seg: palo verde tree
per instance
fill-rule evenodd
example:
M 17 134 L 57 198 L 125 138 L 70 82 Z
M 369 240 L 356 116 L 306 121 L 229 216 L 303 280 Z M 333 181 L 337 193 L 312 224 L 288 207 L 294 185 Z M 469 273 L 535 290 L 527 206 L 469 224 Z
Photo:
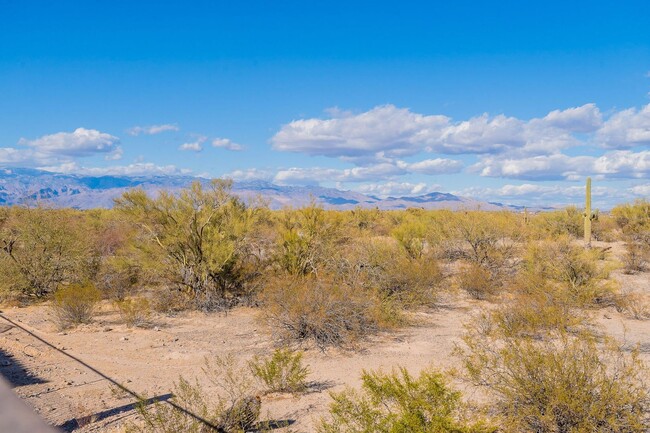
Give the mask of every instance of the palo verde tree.
M 0 217 L 0 290 L 9 296 L 19 296 L 42 297 L 54 291 L 62 283 L 76 283 L 92 279 L 98 268 L 98 256 L 93 234 L 88 225 L 86 218 L 81 212 L 72 210 L 15 207 L 3 211 Z
M 116 208 L 129 217 L 143 229 L 145 241 L 139 246 L 153 255 L 158 254 L 162 261 L 160 270 L 171 283 L 191 296 L 198 307 L 206 309 L 223 308 L 237 298 L 241 291 L 244 279 L 240 268 L 246 254 L 247 237 L 251 232 L 258 209 L 248 207 L 239 199 L 231 194 L 232 181 L 216 179 L 205 189 L 200 182 L 196 182 L 176 196 L 168 192 L 161 192 L 157 198 L 151 198 L 141 189 L 129 191 L 116 201 Z

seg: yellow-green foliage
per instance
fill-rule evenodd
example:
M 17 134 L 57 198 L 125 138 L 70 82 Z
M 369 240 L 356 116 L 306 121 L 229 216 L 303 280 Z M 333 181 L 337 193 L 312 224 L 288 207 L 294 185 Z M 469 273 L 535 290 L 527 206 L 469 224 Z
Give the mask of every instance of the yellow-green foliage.
M 278 392 L 299 393 L 305 391 L 309 385 L 306 380 L 309 373 L 309 369 L 302 362 L 303 353 L 299 351 L 293 351 L 287 348 L 275 350 L 271 356 L 265 357 L 260 357 L 256 356 L 249 362 L 249 366 L 253 375 L 264 384 L 268 392 Z
M 646 371 L 635 350 L 628 354 L 621 348 L 610 343 L 601 348 L 593 337 L 583 333 L 576 336 L 562 333 L 556 338 L 533 339 L 523 338 L 486 339 L 484 335 L 470 335 L 465 338 L 467 349 L 464 360 L 468 376 L 475 384 L 486 387 L 499 398 L 495 405 L 504 419 L 503 423 L 506 431 L 583 433 L 592 432 L 646 432 L 650 425 L 647 418 L 648 404 L 648 389 L 645 380 Z
M 339 259 L 336 263 L 337 267 L 331 270 L 344 278 L 348 284 L 371 292 L 375 292 L 381 297 L 397 303 L 404 308 L 411 308 L 421 306 L 436 306 L 443 291 L 442 285 L 443 274 L 437 262 L 430 254 L 413 257 L 409 254 L 391 238 L 372 238 L 367 240 L 363 239 L 350 244 L 347 249 L 340 251 Z
M 488 300 L 494 298 L 499 292 L 501 284 L 485 267 L 475 263 L 470 263 L 459 270 L 457 279 L 459 288 L 465 291 L 473 298 L 479 300 Z
M 128 327 L 145 327 L 150 324 L 151 314 L 151 306 L 149 300 L 143 297 L 138 297 L 136 298 L 129 298 L 115 301 L 114 304 L 120 314 L 122 319 Z
M 310 206 L 297 210 L 284 210 L 281 216 L 281 226 L 279 232 L 279 242 L 276 260 L 279 264 L 281 269 L 292 275 L 303 275 L 316 272 L 318 268 L 331 261 L 335 254 L 335 247 L 340 237 L 340 223 L 336 213 L 327 211 L 312 203 Z
M 537 233 L 537 238 L 542 238 L 562 236 L 569 236 L 573 238 L 580 238 L 583 234 L 583 218 L 581 210 L 574 206 L 570 206 L 562 210 L 547 212 L 541 212 L 534 216 L 531 221 L 533 230 Z
M 360 393 L 351 389 L 338 393 L 332 393 L 333 403 L 331 404 L 329 416 L 321 422 L 317 431 L 325 433 L 430 433 L 497 432 L 496 428 L 481 420 L 468 419 L 465 415 L 460 393 L 451 389 L 442 374 L 430 369 L 423 370 L 418 377 L 412 376 L 404 367 L 389 374 L 364 370 L 362 377 L 362 389 Z
M 60 287 L 54 294 L 54 298 L 51 306 L 56 320 L 61 328 L 67 328 L 71 326 L 83 323 L 89 323 L 93 318 L 97 304 L 101 299 L 101 293 L 93 284 L 74 284 Z
M 604 254 L 602 250 L 594 249 L 585 249 L 575 244 L 567 237 L 561 237 L 555 240 L 530 243 L 523 262 L 523 268 L 518 278 L 517 284 L 518 288 L 524 291 L 534 291 L 538 289 L 553 291 L 556 298 L 563 298 L 572 305 L 584 306 L 605 305 L 611 302 L 618 286 L 608 278 L 611 264 L 604 260 Z
M 650 259 L 650 202 L 643 200 L 639 200 L 632 204 L 628 204 L 615 207 L 612 211 L 612 216 L 623 233 L 626 244 L 626 255 L 624 258 L 624 263 L 626 272 L 631 273 L 641 272 L 647 270 Z
M 224 308 L 242 291 L 242 286 L 247 279 L 242 273 L 241 262 L 247 257 L 247 237 L 254 226 L 258 210 L 254 208 L 248 208 L 237 198 L 230 194 L 232 181 L 214 180 L 208 189 L 204 189 L 200 182 L 193 183 L 191 187 L 182 191 L 178 197 L 168 192 L 163 192 L 155 199 L 148 197 L 143 190 L 132 190 L 116 200 L 116 208 L 140 226 L 148 240 L 144 247 L 157 253 L 163 260 L 159 265 L 160 270 L 171 282 L 192 295 L 198 307 L 205 309 Z
M 0 225 L 0 291 L 25 296 L 42 297 L 54 291 L 60 283 L 76 283 L 94 278 L 98 269 L 99 255 L 96 249 L 94 233 L 90 229 L 83 213 L 71 210 L 58 210 L 38 208 L 31 209 L 15 207 L 4 211 Z

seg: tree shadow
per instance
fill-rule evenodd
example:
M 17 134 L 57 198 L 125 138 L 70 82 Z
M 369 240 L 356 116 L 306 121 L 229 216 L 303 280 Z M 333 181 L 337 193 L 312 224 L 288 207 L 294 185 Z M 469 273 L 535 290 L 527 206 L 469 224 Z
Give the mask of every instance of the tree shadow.
M 12 388 L 28 385 L 47 383 L 48 381 L 33 374 L 20 362 L 15 359 L 11 354 L 0 347 L 0 375 L 8 381 Z

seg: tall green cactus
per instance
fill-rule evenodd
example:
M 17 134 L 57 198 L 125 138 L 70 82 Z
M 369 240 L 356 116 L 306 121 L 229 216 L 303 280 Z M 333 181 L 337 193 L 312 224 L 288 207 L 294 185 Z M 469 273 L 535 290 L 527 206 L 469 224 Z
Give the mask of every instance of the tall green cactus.
M 587 176 L 586 183 L 586 196 L 584 218 L 584 242 L 587 247 L 591 246 L 591 228 L 592 221 L 597 219 L 597 211 L 593 212 L 591 208 L 591 178 Z

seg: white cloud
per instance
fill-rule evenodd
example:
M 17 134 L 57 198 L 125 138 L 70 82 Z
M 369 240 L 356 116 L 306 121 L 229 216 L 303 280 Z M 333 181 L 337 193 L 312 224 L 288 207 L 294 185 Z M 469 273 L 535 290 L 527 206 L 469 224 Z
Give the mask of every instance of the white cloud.
M 121 146 L 118 146 L 114 151 L 107 155 L 106 155 L 104 159 L 109 161 L 113 161 L 122 159 L 123 155 L 123 150 Z
M 387 182 L 383 183 L 377 183 L 361 185 L 355 189 L 355 191 L 370 195 L 382 197 L 395 196 L 400 196 L 423 195 L 440 189 L 440 185 L 434 184 L 401 182 Z
M 180 147 L 179 145 L 179 150 L 199 152 L 203 150 L 201 143 L 202 142 L 196 141 L 194 142 L 183 143 Z
M 55 155 L 63 155 L 75 157 L 84 156 L 88 156 L 97 153 L 108 153 L 114 151 L 119 140 L 117 137 L 92 129 L 78 128 L 71 133 L 65 132 L 61 132 L 43 136 L 34 140 L 30 140 L 23 138 L 19 139 L 19 144 L 27 146 L 41 152 L 49 153 Z
M 229 139 L 225 138 L 215 138 L 212 142 L 212 146 L 217 148 L 221 148 L 232 151 L 239 151 L 243 150 L 243 146 L 237 143 L 236 143 Z
M 599 109 L 592 102 L 579 107 L 570 108 L 565 110 L 554 110 L 542 119 L 546 125 L 562 129 L 569 131 L 586 133 L 596 131 L 602 124 L 602 116 Z
M 585 194 L 585 185 L 579 185 L 569 186 L 558 184 L 552 185 L 526 184 L 519 185 L 507 184 L 497 188 L 491 188 L 473 187 L 451 192 L 455 195 L 470 197 L 480 200 L 504 202 L 525 205 L 541 206 L 574 204 L 582 205 Z M 621 198 L 620 192 L 614 188 L 596 185 L 592 187 L 592 196 L 596 199 L 603 203 L 614 197 Z
M 486 114 L 455 123 L 446 115 L 423 115 L 390 105 L 379 106 L 360 114 L 330 110 L 331 119 L 316 118 L 295 120 L 283 126 L 271 139 L 273 149 L 339 158 L 362 165 L 385 157 L 392 158 L 415 154 L 425 151 L 446 154 L 497 154 L 515 151 L 523 155 L 549 154 L 562 149 L 582 144 L 573 134 L 593 132 L 602 125 L 602 115 L 594 103 L 562 110 L 554 110 L 544 117 L 525 120 L 499 115 L 492 117 Z
M 620 149 L 629 148 L 640 145 L 650 145 L 650 103 L 639 110 L 632 108 L 624 110 L 614 114 L 604 122 L 603 126 L 598 131 L 596 135 L 598 142 L 603 146 L 609 148 Z
M 242 170 L 235 170 L 231 172 L 225 174 L 221 177 L 230 178 L 236 181 L 247 181 L 258 180 L 271 181 L 274 176 L 274 172 L 267 170 L 260 169 L 254 168 Z
M 650 198 L 650 183 L 646 183 L 646 184 L 637 185 L 630 188 L 629 189 L 634 195 L 647 198 Z
M 594 176 L 598 175 L 604 178 L 642 178 L 650 176 L 650 151 L 635 152 L 623 150 L 609 152 L 599 157 L 589 156 L 569 156 L 561 154 L 523 158 L 493 157 L 486 157 L 470 168 L 471 171 L 478 172 L 481 176 L 510 178 L 528 180 L 558 180 L 562 179 L 573 180 L 590 175 Z
M 330 111 L 335 117 L 328 119 L 309 119 L 295 120 L 283 126 L 271 139 L 274 149 L 281 151 L 301 152 L 311 155 L 320 155 L 332 157 L 361 157 L 375 154 L 383 151 L 387 157 L 396 157 L 418 153 L 425 146 L 425 139 L 431 131 L 438 131 L 448 123 L 449 119 L 445 116 L 425 116 L 390 105 L 376 107 L 364 113 L 353 115 L 347 113 Z
M 429 159 L 409 164 L 404 167 L 410 172 L 434 175 L 456 173 L 462 170 L 463 165 L 460 161 L 449 159 L 438 158 L 434 159 Z
M 147 135 L 153 135 L 168 131 L 179 131 L 180 129 L 177 125 L 171 124 L 162 124 L 158 125 L 140 126 L 135 126 L 127 130 L 128 135 L 137 136 L 142 134 Z

